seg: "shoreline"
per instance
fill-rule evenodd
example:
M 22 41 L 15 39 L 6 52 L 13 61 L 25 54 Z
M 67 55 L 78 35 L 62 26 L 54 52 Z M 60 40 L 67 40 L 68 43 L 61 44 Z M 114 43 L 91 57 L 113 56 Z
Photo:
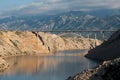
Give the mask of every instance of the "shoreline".
M 66 79 L 67 80 L 118 80 L 116 79 L 120 78 L 119 74 L 120 74 L 119 70 L 120 68 L 120 58 L 117 58 L 113 60 L 104 61 L 102 64 L 98 65 L 98 67 L 91 69 L 86 70 L 77 74 L 75 74 L 72 78 L 71 76 Z
M 89 70 L 87 70 L 78 74 L 77 74 L 72 77 L 70 77 L 67 79 L 65 80 L 116 80 L 120 79 L 120 43 L 119 45 L 120 41 L 120 30 L 117 31 L 111 35 L 109 39 L 106 41 L 102 43 L 102 44 L 91 50 L 90 50 L 86 56 L 86 57 L 96 60 L 98 60 L 105 61 L 96 68 Z
M 37 54 L 39 53 L 33 54 L 23 54 L 25 53 L 15 55 L 11 55 L 5 56 L 0 57 L 1 61 L 4 61 L 0 63 L 2 64 L 6 64 L 2 67 L 4 68 L 0 68 L 0 72 L 2 72 L 6 70 L 8 67 L 9 69 L 10 64 L 5 61 L 4 59 L 7 58 L 15 57 L 26 56 L 85 56 L 85 54 L 87 54 L 86 52 L 88 52 L 88 49 L 82 49 L 81 50 L 86 50 L 85 51 L 85 53 L 83 52 L 82 53 L 72 54 L 56 54 L 54 53 L 59 53 L 67 51 L 69 52 L 70 51 L 76 51 L 76 50 L 80 51 L 80 50 L 80 49 L 75 49 L 74 50 L 70 50 L 58 51 L 51 53 L 52 52 L 48 53 L 44 54 L 46 53 L 41 53 Z
M 18 31 L 6 31 L 8 32 L 1 31 L 0 38 L 0 55 L 3 60 L 5 59 L 3 58 L 18 56 L 32 55 L 37 56 L 52 56 L 56 54 L 53 53 L 58 52 L 67 51 L 71 50 L 86 49 L 86 50 L 90 49 L 91 45 L 95 44 L 94 43 L 94 39 L 81 38 L 71 37 L 67 38 L 65 37 L 61 37 L 55 34 L 39 32 L 40 33 L 36 33 L 28 31 L 24 32 Z M 85 54 L 64 54 L 56 55 L 57 56 L 83 56 L 87 54 L 87 53 Z M 96 40 L 96 44 L 99 45 L 103 42 L 99 40 Z

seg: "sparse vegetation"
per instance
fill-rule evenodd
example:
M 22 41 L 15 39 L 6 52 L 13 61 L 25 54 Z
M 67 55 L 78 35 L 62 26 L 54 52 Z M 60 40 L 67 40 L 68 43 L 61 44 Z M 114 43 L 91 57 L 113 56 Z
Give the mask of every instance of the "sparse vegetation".
M 11 43 L 16 47 L 18 46 L 16 41 L 14 41 L 10 39 Z
M 15 34 L 17 35 L 21 35 L 23 33 L 20 31 L 16 31 Z
M 77 40 L 82 43 L 85 42 L 81 39 Z
M 0 35 L 3 35 L 3 33 L 4 32 L 0 31 Z
M 4 46 L 4 45 L 0 40 L 0 45 Z
M 28 52 L 26 51 L 22 52 L 25 54 L 28 54 Z
M 61 37 L 64 41 L 65 43 L 65 45 L 68 41 L 67 42 L 66 37 Z

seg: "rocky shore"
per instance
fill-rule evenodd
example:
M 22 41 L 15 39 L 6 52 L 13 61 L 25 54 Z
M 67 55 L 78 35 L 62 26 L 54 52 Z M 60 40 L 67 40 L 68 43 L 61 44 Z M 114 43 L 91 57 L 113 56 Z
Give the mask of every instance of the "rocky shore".
M 0 68 L 1 66 L 0 71 L 7 68 L 8 67 L 8 63 L 4 61 L 1 57 L 8 57 L 12 56 L 27 55 L 37 55 L 46 54 L 44 55 L 48 54 L 58 51 L 70 50 L 79 49 L 90 49 L 91 45 L 95 46 L 93 44 L 95 41 L 94 39 L 80 38 L 73 38 L 61 37 L 55 34 L 46 33 L 40 32 L 39 33 L 26 31 L 25 32 L 23 31 L 0 31 L 0 62 L 1 60 L 0 65 L 1 63 Z M 96 40 L 96 44 L 99 45 L 103 42 L 100 42 L 102 41 Z
M 109 41 L 106 41 L 100 45 L 95 48 L 90 50 L 86 56 L 87 57 L 92 59 L 104 61 L 104 62 L 97 67 L 98 68 L 86 70 L 78 74 L 73 77 L 70 77 L 66 80 L 120 80 L 120 30 L 116 31 L 108 40 Z
M 118 58 L 116 59 L 102 62 L 104 63 L 100 65 L 97 67 L 98 68 L 86 70 L 78 74 L 73 77 L 69 77 L 69 78 L 65 80 L 119 80 L 120 78 L 120 58 Z
M 8 68 L 9 64 L 4 60 L 1 58 L 0 59 L 0 72 L 1 72 Z

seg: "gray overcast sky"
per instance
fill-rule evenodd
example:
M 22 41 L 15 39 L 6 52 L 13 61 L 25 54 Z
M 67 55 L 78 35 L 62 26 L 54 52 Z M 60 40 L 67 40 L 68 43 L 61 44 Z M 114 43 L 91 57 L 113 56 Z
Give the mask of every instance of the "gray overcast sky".
M 120 0 L 0 0 L 0 10 L 1 14 L 6 12 L 10 14 L 31 14 L 44 13 L 42 14 L 46 13 L 50 13 L 48 12 L 52 13 L 61 12 L 68 11 L 81 10 L 85 11 L 97 9 L 120 9 Z

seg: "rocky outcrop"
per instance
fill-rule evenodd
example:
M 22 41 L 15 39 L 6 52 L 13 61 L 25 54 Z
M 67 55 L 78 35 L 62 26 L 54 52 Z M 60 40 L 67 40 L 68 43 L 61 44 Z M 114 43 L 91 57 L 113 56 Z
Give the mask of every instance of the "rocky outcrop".
M 25 31 L 27 32 L 15 31 L 0 31 L 0 56 L 9 56 L 20 55 L 31 54 L 44 53 L 48 53 L 58 51 L 68 50 L 75 49 L 90 49 L 92 43 L 93 45 L 95 41 L 94 39 L 78 38 L 68 38 L 60 37 L 57 35 L 48 33 L 38 32 L 40 33 L 33 32 L 29 32 Z M 96 41 L 97 45 L 101 44 L 101 41 L 97 40 Z
M 39 33 L 39 37 L 40 35 L 44 43 L 44 46 L 46 46 L 50 52 L 61 51 L 65 50 L 66 48 L 65 49 L 65 44 L 64 40 L 60 37 L 54 34 L 47 33 L 39 32 L 38 35 Z
M 119 30 L 113 34 L 108 40 L 109 41 L 105 41 L 104 43 L 97 47 L 89 51 L 87 55 L 85 56 L 93 59 L 105 60 L 109 60 L 114 59 L 120 57 L 120 30 Z
M 73 77 L 70 77 L 66 80 L 119 80 L 120 78 L 120 58 L 117 57 L 120 57 L 120 30 L 119 30 L 113 34 L 108 40 L 109 41 L 107 41 L 103 43 L 99 46 L 91 50 L 90 50 L 86 56 L 87 57 L 94 59 L 102 60 L 109 60 L 109 61 L 105 61 L 100 65 L 97 67 L 98 68 L 86 70 L 78 74 Z M 113 59 L 111 60 L 108 59 Z M 115 59 L 116 58 L 118 59 Z
M 0 31 L 0 56 L 11 56 L 18 55 L 33 54 L 48 53 L 58 51 L 68 50 L 79 49 L 90 49 L 92 43 L 93 45 L 95 41 L 94 39 L 89 39 L 91 40 L 84 38 L 69 38 L 59 37 L 58 35 L 47 33 L 40 32 L 38 33 L 34 32 L 30 32 L 26 31 L 27 32 L 15 31 Z M 96 39 L 96 43 L 101 44 L 101 41 L 97 40 Z
M 83 38 L 72 37 L 68 37 L 70 38 L 63 38 L 63 39 L 65 43 L 66 48 L 67 50 L 76 49 L 87 49 L 88 50 L 101 44 L 102 42 L 102 41 L 95 39 L 97 40 L 93 39 L 90 39 L 82 37 Z
M 49 50 L 53 52 L 56 51 L 70 50 L 79 49 L 90 49 L 92 47 L 100 45 L 102 42 L 102 41 L 95 39 L 97 40 L 93 39 L 90 39 L 82 37 L 83 38 L 73 37 L 61 37 L 57 35 L 48 33 L 39 32 L 38 34 L 40 35 L 37 35 L 41 38 L 40 41 L 41 39 L 44 44 L 44 46 L 46 46 Z M 95 44 L 97 45 L 94 45 Z
M 15 31 L 0 31 L 0 57 L 19 56 L 17 55 L 37 55 L 41 54 L 50 53 L 57 51 L 69 50 L 74 49 L 90 49 L 92 43 L 93 44 L 95 41 L 94 39 L 87 40 L 89 39 L 83 38 L 68 38 L 60 37 L 57 35 L 48 33 L 38 32 L 33 32 L 25 31 L 27 32 Z M 101 44 L 101 41 L 97 40 L 96 41 L 99 44 L 97 45 Z M 1 64 L 0 66 L 1 68 Z
M 43 45 L 41 41 L 39 40 L 38 39 L 32 32 L 24 32 L 16 31 L 18 32 L 14 31 L 10 31 L 4 32 L 6 31 L 1 31 L 0 38 L 0 56 L 12 56 L 19 55 L 30 54 L 43 53 L 47 53 L 49 52 L 47 48 L 44 46 Z
M 73 77 L 70 77 L 66 80 L 119 80 L 120 78 L 120 58 L 116 58 L 118 59 L 108 61 L 104 61 L 103 64 L 98 66 L 97 68 L 93 69 L 89 70 L 91 69 L 82 72 L 78 74 Z
M 9 67 L 7 66 L 9 66 L 7 62 L 1 58 L 0 59 L 0 72 L 3 71 Z

